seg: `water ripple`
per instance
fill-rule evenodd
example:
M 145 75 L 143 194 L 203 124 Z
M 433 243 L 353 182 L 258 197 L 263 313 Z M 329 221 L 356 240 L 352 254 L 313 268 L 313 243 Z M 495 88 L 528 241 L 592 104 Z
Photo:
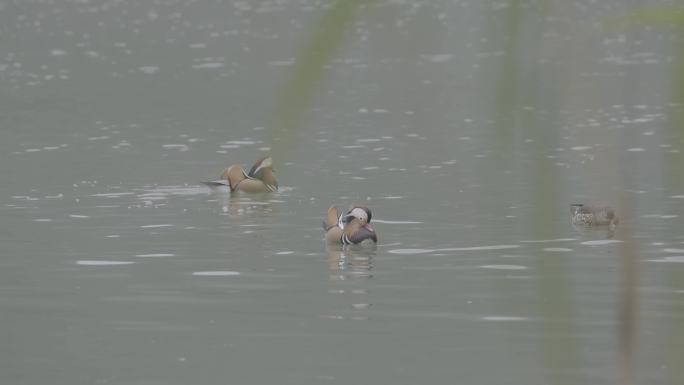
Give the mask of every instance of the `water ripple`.
M 399 254 L 423 254 L 435 252 L 452 251 L 476 251 L 497 250 L 512 249 L 519 248 L 521 245 L 492 245 L 488 246 L 459 247 L 448 248 L 428 249 L 397 249 L 389 250 L 388 253 Z
M 200 271 L 196 272 L 193 272 L 192 275 L 197 276 L 237 276 L 241 274 L 240 272 L 234 271 Z
M 506 270 L 524 270 L 528 269 L 528 267 L 519 265 L 482 265 L 478 267 L 485 269 Z
M 668 257 L 661 258 L 655 259 L 651 259 L 645 261 L 652 262 L 659 262 L 680 263 L 684 263 L 684 256 L 670 256 Z
M 373 222 L 376 223 L 395 224 L 421 224 L 424 222 L 416 221 L 395 221 L 389 220 L 373 219 Z
M 610 239 L 606 239 L 604 240 L 596 240 L 581 242 L 580 244 L 584 245 L 593 246 L 607 245 L 608 244 L 620 243 L 623 241 Z
M 508 316 L 485 316 L 481 318 L 481 319 L 485 321 L 525 321 L 530 320 L 530 319 L 526 317 Z
M 537 240 L 523 240 L 519 242 L 521 243 L 545 243 L 560 242 L 573 241 L 578 240 L 575 238 L 557 238 L 557 239 Z
M 87 266 L 109 266 L 128 265 L 133 264 L 136 262 L 128 261 L 122 261 L 102 260 L 79 260 L 75 263 L 78 265 Z

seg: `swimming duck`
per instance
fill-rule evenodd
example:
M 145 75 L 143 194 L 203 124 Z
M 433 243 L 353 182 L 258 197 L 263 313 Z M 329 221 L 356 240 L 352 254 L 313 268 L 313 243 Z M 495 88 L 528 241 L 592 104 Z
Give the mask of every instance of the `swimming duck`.
M 256 161 L 248 173 L 241 165 L 232 165 L 225 169 L 222 174 L 220 180 L 212 181 L 203 183 L 209 186 L 228 186 L 231 192 L 238 191 L 242 191 L 251 193 L 268 192 L 278 191 L 278 184 L 274 174 L 272 164 L 273 162 L 271 156 L 263 156 Z
M 608 206 L 596 206 L 581 204 L 572 204 L 570 208 L 572 217 L 572 224 L 579 226 L 609 226 L 613 227 L 617 225 L 619 221 L 619 219 L 612 208 Z
M 326 232 L 325 238 L 328 243 L 348 245 L 355 244 L 377 243 L 377 235 L 375 231 L 369 224 L 371 220 L 372 216 L 371 210 L 364 206 L 353 206 L 347 213 L 342 214 L 338 208 L 331 206 L 328 210 L 327 217 L 322 226 Z

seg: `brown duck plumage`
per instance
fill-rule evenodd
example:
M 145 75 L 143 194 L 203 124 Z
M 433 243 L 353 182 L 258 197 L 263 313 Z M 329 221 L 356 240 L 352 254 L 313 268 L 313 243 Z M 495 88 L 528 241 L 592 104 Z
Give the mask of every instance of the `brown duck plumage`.
M 342 215 L 339 209 L 333 206 L 328 209 L 326 221 L 323 222 L 323 227 L 326 232 L 325 238 L 328 243 L 333 243 L 349 245 L 350 244 L 358 244 L 368 242 L 377 243 L 377 235 L 375 231 L 369 224 L 372 217 L 371 210 L 364 206 L 354 206 L 346 213 Z
M 222 174 L 220 180 L 204 183 L 211 186 L 224 185 L 229 187 L 231 192 L 238 191 L 253 193 L 278 191 L 278 183 L 275 177 L 272 165 L 272 158 L 269 156 L 263 156 L 256 161 L 248 173 L 241 165 L 232 165 L 225 169 Z
M 608 206 L 596 206 L 581 204 L 572 204 L 570 208 L 571 212 L 573 225 L 582 226 L 614 226 L 618 224 L 619 220 L 612 208 Z

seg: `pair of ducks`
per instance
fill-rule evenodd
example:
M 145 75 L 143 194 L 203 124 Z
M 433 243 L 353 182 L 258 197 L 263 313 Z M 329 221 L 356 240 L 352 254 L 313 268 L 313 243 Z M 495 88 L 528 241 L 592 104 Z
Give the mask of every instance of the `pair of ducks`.
M 372 214 L 368 207 L 356 205 L 345 213 L 332 205 L 328 210 L 327 217 L 323 224 L 325 232 L 325 238 L 328 243 L 335 244 L 352 245 L 377 243 L 377 235 L 375 231 L 370 225 Z M 231 192 L 241 191 L 251 193 L 261 193 L 278 191 L 278 184 L 274 174 L 272 157 L 264 156 L 257 160 L 248 172 L 240 165 L 232 165 L 225 169 L 218 180 L 203 183 L 211 187 L 222 186 L 227 186 Z

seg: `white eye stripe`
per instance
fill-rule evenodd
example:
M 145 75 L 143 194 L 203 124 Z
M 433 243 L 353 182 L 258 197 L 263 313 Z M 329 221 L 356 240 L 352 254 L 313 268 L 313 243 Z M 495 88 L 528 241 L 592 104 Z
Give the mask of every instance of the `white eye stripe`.
M 358 207 L 357 207 L 353 209 L 349 214 L 361 220 L 363 220 L 367 221 L 368 216 L 367 215 L 366 211 Z

